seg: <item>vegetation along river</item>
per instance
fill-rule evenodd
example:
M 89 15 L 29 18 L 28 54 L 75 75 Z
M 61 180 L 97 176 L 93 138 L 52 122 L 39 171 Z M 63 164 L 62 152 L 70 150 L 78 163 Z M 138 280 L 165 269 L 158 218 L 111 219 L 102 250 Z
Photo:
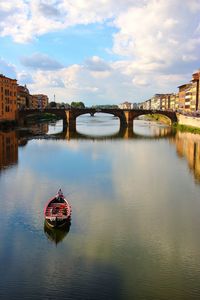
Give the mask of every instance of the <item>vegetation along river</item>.
M 98 114 L 93 117 L 83 116 L 77 119 L 77 134 L 62 133 L 62 125 L 61 121 L 49 126 L 45 124 L 31 128 L 31 131 L 0 131 L 0 203 L 1 207 L 0 228 L 0 299 L 49 299 L 134 300 L 181 300 L 200 299 L 200 136 L 191 133 L 171 132 L 170 127 L 143 120 L 134 121 L 133 132 L 119 132 L 119 121 L 111 116 Z M 51 230 L 44 225 L 43 209 L 48 199 L 54 195 L 61 186 L 72 207 L 71 225 L 62 230 Z

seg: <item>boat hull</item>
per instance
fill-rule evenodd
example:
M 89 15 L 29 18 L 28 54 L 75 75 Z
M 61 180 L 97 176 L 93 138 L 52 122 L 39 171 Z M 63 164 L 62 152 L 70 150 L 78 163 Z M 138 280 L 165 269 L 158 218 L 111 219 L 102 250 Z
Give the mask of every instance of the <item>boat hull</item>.
M 70 217 L 68 218 L 50 217 L 52 218 L 45 218 L 45 219 L 49 226 L 53 228 L 54 227 L 61 227 L 65 225 L 70 221 Z
M 65 198 L 60 190 L 57 195 L 49 200 L 44 209 L 44 213 L 45 219 L 49 226 L 53 228 L 54 227 L 61 227 L 65 225 L 66 223 L 70 221 L 71 217 L 71 207 L 66 198 Z

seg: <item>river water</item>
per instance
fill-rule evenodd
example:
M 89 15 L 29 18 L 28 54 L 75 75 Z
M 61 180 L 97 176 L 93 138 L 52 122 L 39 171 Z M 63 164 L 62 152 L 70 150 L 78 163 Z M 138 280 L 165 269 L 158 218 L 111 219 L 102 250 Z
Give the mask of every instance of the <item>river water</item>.
M 172 133 L 170 127 L 141 120 L 135 121 L 132 133 L 119 132 L 118 120 L 112 117 L 99 114 L 94 117 L 84 116 L 77 118 L 77 134 L 61 133 L 62 125 L 59 120 L 58 124 L 34 126 L 29 133 L 25 130 L 18 132 L 14 131 L 0 132 L 0 202 L 1 208 L 0 229 L 0 299 L 54 299 L 109 300 L 116 299 L 157 300 L 200 299 L 200 135 L 178 132 Z M 67 229 L 53 231 L 45 226 L 43 212 L 45 204 L 57 191 L 61 187 L 72 207 L 72 219 Z

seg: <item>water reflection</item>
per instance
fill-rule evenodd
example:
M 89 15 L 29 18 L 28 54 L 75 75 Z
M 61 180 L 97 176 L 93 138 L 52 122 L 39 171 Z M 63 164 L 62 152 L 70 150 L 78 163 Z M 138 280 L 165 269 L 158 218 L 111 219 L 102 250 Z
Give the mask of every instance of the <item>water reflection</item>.
M 18 137 L 18 145 L 27 145 L 19 150 L 19 162 L 17 168 L 9 168 L 0 179 L 0 198 L 2 202 L 3 212 L 1 216 L 0 247 L 0 299 L 22 299 L 26 297 L 32 299 L 112 299 L 157 299 L 161 300 L 172 299 L 199 299 L 200 291 L 200 257 L 199 253 L 200 243 L 199 235 L 200 219 L 199 185 L 194 184 L 193 176 L 189 175 L 185 166 L 188 162 L 193 172 L 199 173 L 197 160 L 199 164 L 199 135 L 186 138 L 184 134 L 171 135 L 163 128 L 152 132 L 159 137 L 150 136 L 151 124 L 134 123 L 135 138 L 118 137 L 118 140 L 107 137 L 107 142 L 98 141 L 93 144 L 93 137 L 81 135 L 83 141 L 76 137 L 68 140 L 62 135 L 57 138 L 30 134 L 23 132 Z M 63 230 L 53 230 L 44 226 L 43 209 L 49 196 L 53 194 L 59 185 L 74 196 L 69 200 L 73 207 L 73 228 Z M 105 127 L 101 132 L 106 133 Z M 178 159 L 178 155 L 184 159 Z
M 16 131 L 10 131 L 6 132 L 0 131 L 0 170 L 4 168 L 11 166 L 9 165 L 13 165 L 17 164 L 18 160 L 18 140 L 17 136 Z
M 51 228 L 45 220 L 44 225 L 44 232 L 47 237 L 50 241 L 55 243 L 56 245 L 62 241 L 64 241 L 63 240 L 69 232 L 71 224 L 70 220 L 69 222 L 68 222 L 63 226 L 59 228 Z
M 122 126 L 116 127 L 115 124 L 105 124 L 98 127 L 98 124 L 93 124 L 94 128 L 91 130 L 86 129 L 87 123 L 81 128 L 82 122 L 78 125 L 76 131 L 71 131 L 67 128 L 62 132 L 57 133 L 56 135 L 52 134 L 49 138 L 54 137 L 65 139 L 69 141 L 73 139 L 92 140 L 102 140 L 125 139 L 157 139 L 169 137 L 175 134 L 174 133 L 171 128 L 172 127 L 166 126 L 162 126 L 154 123 L 150 124 L 150 122 L 140 121 L 136 120 L 134 123 L 134 127 L 128 127 L 126 128 Z M 109 129 L 114 126 L 114 131 Z M 91 124 L 88 123 L 88 127 L 90 128 Z
M 153 121 L 135 120 L 134 123 L 133 131 L 135 136 L 140 137 L 138 136 L 148 137 L 152 137 L 154 138 L 159 137 L 163 137 L 168 136 L 173 134 L 173 132 L 171 126 L 167 126 L 167 125 L 154 122 Z
M 99 129 L 98 135 L 92 135 L 84 132 L 84 130 L 78 131 L 78 130 L 71 132 L 67 129 L 63 131 L 56 132 L 55 128 L 52 130 L 52 126 L 48 124 L 38 124 L 28 128 L 25 130 L 17 132 L 13 130 L 11 131 L 0 131 L 0 170 L 18 163 L 18 146 L 25 146 L 29 140 L 36 139 L 55 139 L 66 140 L 68 143 L 71 140 L 89 140 L 96 141 L 122 139 L 139 139 L 141 140 L 152 139 L 152 140 L 169 138 L 171 143 L 175 144 L 178 156 L 187 159 L 189 168 L 194 173 L 195 181 L 200 182 L 200 135 L 189 133 L 173 132 L 170 127 L 159 125 L 153 122 L 141 121 L 135 120 L 133 128 L 127 128 L 119 127 L 118 131 L 111 133 L 105 129 L 111 125 L 104 126 L 102 135 L 102 128 Z M 58 122 L 60 130 L 62 124 Z M 53 127 L 55 127 L 54 123 Z
M 98 127 L 97 123 L 89 134 L 88 129 L 86 131 L 87 124 L 83 125 L 82 130 L 79 130 L 81 122 L 75 131 L 70 131 L 68 127 L 61 131 L 62 122 L 58 122 L 58 129 L 55 125 L 47 124 L 36 125 L 32 128 L 30 127 L 25 130 L 19 132 L 20 140 L 22 144 L 22 138 L 33 139 L 41 138 L 50 139 L 61 139 L 69 141 L 73 139 L 78 140 L 78 139 L 85 140 L 102 140 L 125 139 L 156 139 L 168 137 L 174 135 L 174 133 L 169 126 L 159 126 L 155 124 L 150 125 L 149 122 L 139 121 L 135 121 L 134 128 L 130 127 L 127 128 L 123 127 L 115 128 L 115 131 L 109 129 L 114 125 L 112 124 L 107 124 L 102 127 L 102 125 Z M 87 126 L 91 127 L 91 124 Z
M 200 183 L 200 135 L 184 132 L 176 132 L 176 137 L 173 141 L 173 143 L 175 143 L 178 156 L 187 160 L 189 168 L 193 173 L 195 178 L 196 182 Z

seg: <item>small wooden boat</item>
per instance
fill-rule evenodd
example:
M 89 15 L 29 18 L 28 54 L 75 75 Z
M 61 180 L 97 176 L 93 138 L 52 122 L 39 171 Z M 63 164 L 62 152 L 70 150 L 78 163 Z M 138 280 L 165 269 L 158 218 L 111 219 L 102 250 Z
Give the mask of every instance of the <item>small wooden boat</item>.
M 60 227 L 64 225 L 69 221 L 70 221 L 71 215 L 71 207 L 68 202 L 66 198 L 64 196 L 60 188 L 58 192 L 53 198 L 52 198 L 49 200 L 44 209 L 44 213 L 45 219 L 49 226 L 52 227 Z

